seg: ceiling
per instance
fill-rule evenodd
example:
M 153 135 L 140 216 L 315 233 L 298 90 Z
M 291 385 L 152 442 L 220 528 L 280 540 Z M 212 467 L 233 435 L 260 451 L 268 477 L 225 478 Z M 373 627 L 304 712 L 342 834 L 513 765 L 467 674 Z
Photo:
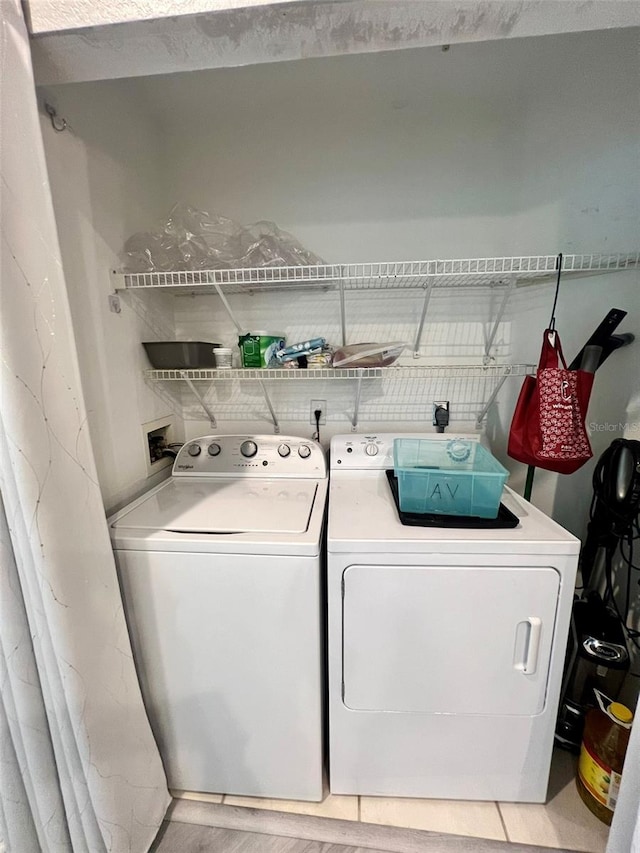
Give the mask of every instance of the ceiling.
M 30 0 L 34 69 L 38 85 L 143 76 L 312 58 L 545 35 L 640 26 L 640 0 L 454 0 L 293 0 L 267 3 L 263 0 L 135 0 L 103 0 L 102 4 L 87 0 Z M 135 14 L 145 20 L 128 20 Z M 157 17 L 162 10 L 168 17 Z

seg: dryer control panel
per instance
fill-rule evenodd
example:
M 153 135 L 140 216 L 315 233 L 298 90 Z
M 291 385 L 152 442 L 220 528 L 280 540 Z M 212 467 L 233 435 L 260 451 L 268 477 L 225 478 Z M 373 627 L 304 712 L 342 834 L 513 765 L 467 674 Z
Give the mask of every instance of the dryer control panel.
M 328 475 L 324 450 L 317 442 L 293 436 L 253 435 L 208 435 L 187 441 L 179 451 L 174 463 L 172 477 L 232 477 L 243 476 L 266 477 L 324 478 Z
M 392 469 L 394 465 L 394 438 L 415 438 L 450 441 L 457 438 L 480 441 L 480 434 L 465 434 L 452 432 L 443 434 L 435 433 L 399 433 L 355 434 L 334 436 L 331 441 L 331 448 L 330 457 L 332 470 Z

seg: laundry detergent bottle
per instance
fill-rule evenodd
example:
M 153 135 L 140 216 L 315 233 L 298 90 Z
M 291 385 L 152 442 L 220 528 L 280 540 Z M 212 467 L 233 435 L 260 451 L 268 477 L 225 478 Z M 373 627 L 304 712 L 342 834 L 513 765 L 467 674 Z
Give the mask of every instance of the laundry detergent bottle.
M 595 708 L 589 711 L 586 717 L 576 780 L 577 787 L 581 798 L 590 810 L 603 822 L 610 826 L 617 801 L 625 755 L 629 739 L 633 714 L 625 705 L 612 701 L 605 709 Z

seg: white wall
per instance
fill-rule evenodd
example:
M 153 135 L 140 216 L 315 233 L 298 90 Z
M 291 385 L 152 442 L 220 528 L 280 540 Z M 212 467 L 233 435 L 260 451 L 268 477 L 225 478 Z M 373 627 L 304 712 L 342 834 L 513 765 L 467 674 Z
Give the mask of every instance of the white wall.
M 640 235 L 640 113 L 636 107 L 640 70 L 637 32 L 592 34 L 562 39 L 538 40 L 535 85 L 527 88 L 520 117 L 520 160 L 522 177 L 514 220 L 517 241 L 526 247 L 534 239 L 564 252 L 619 251 L 636 246 Z M 570 360 L 609 309 L 617 306 L 630 314 L 619 330 L 639 333 L 640 277 L 637 272 L 562 283 L 557 318 L 565 352 Z M 614 438 L 622 436 L 622 430 L 601 430 L 607 424 L 623 424 L 631 419 L 632 399 L 638 392 L 638 345 L 614 354 L 597 375 L 588 417 L 595 460 Z M 592 492 L 591 481 L 594 460 L 569 478 L 537 471 L 534 489 L 534 501 L 577 534 L 583 533 Z M 538 360 L 543 330 L 549 316 L 553 289 L 535 290 L 520 293 L 512 331 L 514 360 Z M 508 414 L 516 400 L 513 385 L 502 398 L 503 411 Z M 523 466 L 516 466 L 513 482 L 516 487 L 524 480 Z
M 59 160 L 57 190 L 70 236 L 82 224 L 69 221 L 70 175 L 87 163 L 109 163 L 97 186 L 78 189 L 88 217 L 98 218 L 99 245 L 106 246 L 92 276 L 103 276 L 94 304 L 79 309 L 79 318 L 122 330 L 127 365 L 134 366 L 141 334 L 133 317 L 102 316 L 108 285 L 103 272 L 126 234 L 149 223 L 178 200 L 244 221 L 272 218 L 329 261 L 394 260 L 567 252 L 627 251 L 638 248 L 640 209 L 637 31 L 627 30 L 454 46 L 447 53 L 435 48 L 248 67 L 55 89 L 84 135 L 82 157 L 64 156 L 64 133 L 48 145 Z M 416 430 L 428 427 L 432 399 L 451 398 L 455 425 L 470 424 L 490 389 L 477 383 L 404 383 L 401 387 L 372 382 L 363 390 L 363 429 L 382 422 Z M 480 361 L 493 303 L 487 294 L 458 291 L 433 297 L 423 342 L 421 363 Z M 632 314 L 625 328 L 632 330 L 640 302 L 636 272 L 563 284 L 558 321 L 567 352 L 571 357 L 610 306 L 625 308 Z M 338 303 L 334 294 L 231 298 L 245 326 L 286 331 L 290 341 L 323 332 L 338 343 Z M 420 304 L 415 294 L 355 296 L 348 304 L 350 340 L 413 340 Z M 498 360 L 536 361 L 553 294 L 551 285 L 515 293 L 496 339 Z M 353 386 L 296 384 L 273 392 L 287 429 L 309 435 L 308 410 L 310 398 L 327 398 L 331 431 L 348 431 L 353 404 Z M 175 299 L 177 335 L 234 344 L 236 333 L 213 296 Z M 598 378 L 591 417 L 623 420 L 635 386 L 631 352 L 615 354 Z M 103 359 L 101 380 L 87 379 L 101 393 L 108 384 L 106 409 L 131 412 L 137 394 L 135 422 L 154 417 L 163 405 L 150 402 L 146 387 L 131 375 L 120 389 L 112 359 L 94 352 L 85 326 L 87 358 Z M 221 418 L 220 431 L 241 420 L 249 431 L 270 431 L 266 408 L 257 390 L 220 385 L 209 393 Z M 581 477 L 557 479 L 540 473 L 536 481 L 535 500 L 577 532 L 583 527 L 588 475 L 582 474 L 579 501 L 564 499 Z M 503 458 L 510 418 L 520 381 L 509 380 L 487 424 L 496 453 Z M 121 452 L 128 461 L 107 491 L 121 496 L 129 489 L 120 475 L 129 470 L 131 483 L 140 483 L 132 425 Z M 186 391 L 188 436 L 209 429 Z M 106 192 L 109 169 L 132 186 L 113 203 Z M 130 136 L 136 151 L 119 158 L 124 100 L 133 114 L 121 136 Z M 78 301 L 86 289 L 85 269 L 74 272 Z M 521 466 L 511 462 L 516 486 L 522 481 Z M 598 434 L 593 448 L 598 452 L 606 435 Z M 108 110 L 97 110 L 104 97 L 111 98 Z M 113 472 L 115 447 L 105 468 Z
M 310 247 L 331 261 L 400 260 L 424 257 L 460 257 L 564 251 L 628 250 L 638 236 L 638 30 L 628 30 L 454 46 L 445 54 L 438 48 L 212 71 L 139 81 L 148 100 L 163 118 L 166 135 L 167 202 L 179 197 L 246 222 L 266 217 L 294 230 Z
M 244 222 L 271 217 L 331 262 L 563 252 L 626 251 L 637 248 L 640 231 L 640 127 L 637 106 L 639 33 L 628 31 L 456 46 L 446 53 L 432 49 L 184 75 L 143 84 L 151 103 L 160 95 L 176 105 L 166 126 L 166 204 L 179 199 Z M 571 358 L 610 307 L 624 308 L 631 315 L 621 330 L 637 330 L 640 291 L 637 271 L 563 283 L 557 318 L 567 355 Z M 486 296 L 455 293 L 435 298 L 425 331 L 423 353 L 429 364 L 444 354 L 451 361 L 479 360 L 490 311 Z M 276 330 L 283 326 L 293 340 L 324 330 L 337 338 L 337 300 L 329 295 L 311 298 L 292 294 L 291 299 L 235 298 L 234 305 L 242 322 Z M 516 292 L 497 337 L 499 358 L 536 363 L 553 296 L 553 285 Z M 454 416 L 468 422 L 483 391 L 444 383 L 429 387 L 406 387 L 410 406 L 389 388 L 378 402 L 379 385 L 369 389 L 369 421 L 401 418 L 416 430 L 428 423 L 431 402 L 442 394 L 452 402 Z M 416 296 L 364 296 L 351 301 L 351 339 L 412 339 L 420 303 Z M 637 383 L 633 368 L 637 350 L 614 354 L 597 378 L 589 420 L 597 423 L 625 421 Z M 535 501 L 577 533 L 583 531 L 590 494 L 591 465 L 570 478 L 537 472 Z M 232 344 L 235 332 L 213 298 L 189 306 L 179 299 L 176 315 L 181 333 L 196 337 L 210 327 Z M 512 469 L 514 486 L 523 486 L 524 468 L 505 457 L 506 438 L 520 380 L 509 380 L 488 425 L 496 452 Z M 293 402 L 276 395 L 282 411 L 305 418 L 309 398 L 330 396 L 329 418 L 340 417 L 346 429 L 352 390 L 299 386 Z M 594 452 L 597 457 L 615 435 L 594 431 Z M 240 399 L 225 388 L 218 401 L 224 411 Z
M 110 313 L 107 299 L 112 289 L 109 275 L 126 236 L 159 216 L 158 191 L 161 182 L 157 129 L 123 87 L 102 86 L 98 97 L 90 89 L 72 86 L 54 91 L 39 91 L 39 101 L 50 100 L 71 125 L 64 133 L 56 133 L 45 115 L 41 122 L 64 266 L 77 343 L 90 430 L 105 506 L 112 510 L 155 481 L 147 479 L 142 423 L 170 414 L 170 406 L 145 385 L 141 374 L 147 363 L 139 341 L 158 337 L 158 323 L 172 329 L 172 302 L 153 294 L 154 300 L 141 307 L 135 299 L 126 297 L 121 314 Z

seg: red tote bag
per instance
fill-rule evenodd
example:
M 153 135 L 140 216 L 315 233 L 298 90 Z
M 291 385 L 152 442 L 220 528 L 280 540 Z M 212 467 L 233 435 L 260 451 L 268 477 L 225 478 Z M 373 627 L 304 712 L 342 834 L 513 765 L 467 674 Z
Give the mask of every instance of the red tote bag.
M 544 333 L 541 355 L 536 377 L 526 376 L 516 406 L 511 426 L 508 445 L 508 456 L 526 464 L 564 474 L 573 473 L 593 456 L 585 426 L 585 422 L 594 375 L 581 370 L 567 370 L 559 336 L 555 330 L 547 329 Z

